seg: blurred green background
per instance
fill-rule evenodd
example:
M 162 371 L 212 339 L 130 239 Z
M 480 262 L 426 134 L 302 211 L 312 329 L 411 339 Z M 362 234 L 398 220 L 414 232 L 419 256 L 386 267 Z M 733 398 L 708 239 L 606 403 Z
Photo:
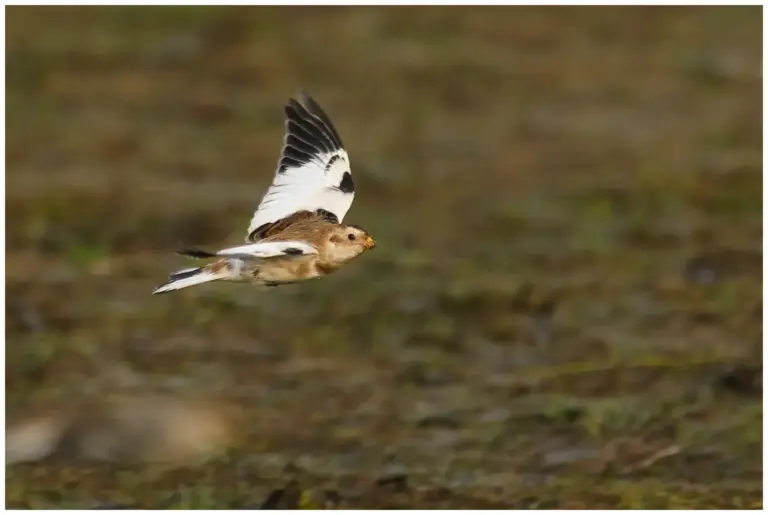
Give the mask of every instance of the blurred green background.
M 760 507 L 762 500 L 761 8 L 429 7 L 237 7 L 11 7 L 6 10 L 6 389 L 9 421 L 28 408 L 119 392 L 206 396 L 242 411 L 241 434 L 225 457 L 200 466 L 158 471 L 140 464 L 36 463 L 6 468 L 9 507 L 84 507 L 99 501 L 155 506 L 175 491 L 177 505 L 196 507 L 257 506 L 271 491 L 296 479 L 300 506 L 321 504 L 324 490 L 337 491 L 343 507 L 476 508 L 637 508 Z M 350 153 L 358 194 L 346 221 L 367 227 L 379 243 L 376 250 L 322 281 L 266 290 L 240 285 L 210 285 L 156 298 L 149 293 L 185 260 L 173 254 L 179 243 L 215 246 L 241 242 L 253 209 L 272 179 L 283 137 L 283 104 L 304 87 L 330 114 Z

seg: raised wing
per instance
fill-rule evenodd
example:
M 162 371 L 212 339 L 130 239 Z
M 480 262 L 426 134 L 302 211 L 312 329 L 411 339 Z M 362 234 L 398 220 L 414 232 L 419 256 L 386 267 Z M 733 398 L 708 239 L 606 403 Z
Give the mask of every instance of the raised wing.
M 286 130 L 283 147 L 274 181 L 264 196 L 251 221 L 246 241 L 256 241 L 264 227 L 299 211 L 321 212 L 326 217 L 341 222 L 354 200 L 354 185 L 351 174 L 349 159 L 339 136 L 328 117 L 316 102 L 306 93 L 302 92 L 303 105 L 291 98 L 285 108 L 286 118 L 285 124 Z

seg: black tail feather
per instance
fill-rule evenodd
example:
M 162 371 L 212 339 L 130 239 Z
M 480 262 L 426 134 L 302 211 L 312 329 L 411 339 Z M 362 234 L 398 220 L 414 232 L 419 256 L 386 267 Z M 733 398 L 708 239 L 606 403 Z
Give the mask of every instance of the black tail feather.
M 155 295 L 160 295 L 168 293 L 173 290 L 159 291 L 159 290 L 164 287 L 172 283 L 174 281 L 169 281 L 159 286 L 154 290 L 152 294 Z
M 216 257 L 216 255 L 200 249 L 192 247 L 186 247 L 177 251 L 177 254 L 194 258 L 199 259 L 211 258 Z
M 170 285 L 179 280 L 185 279 L 196 275 L 200 273 L 204 269 L 200 268 L 191 268 L 171 273 L 169 276 L 169 281 L 157 287 L 153 293 L 153 295 L 158 294 L 164 294 L 174 290 L 158 291 L 169 285 Z
M 193 269 L 188 269 L 175 272 L 170 275 L 171 282 L 182 279 L 186 278 L 191 277 L 201 272 L 201 268 L 191 268 Z

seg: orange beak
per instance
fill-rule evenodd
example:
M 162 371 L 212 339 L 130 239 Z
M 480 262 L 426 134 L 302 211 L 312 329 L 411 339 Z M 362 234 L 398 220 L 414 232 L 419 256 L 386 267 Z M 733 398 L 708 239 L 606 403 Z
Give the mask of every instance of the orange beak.
M 372 237 L 368 236 L 367 235 L 364 245 L 364 249 L 369 250 L 375 248 L 376 244 Z

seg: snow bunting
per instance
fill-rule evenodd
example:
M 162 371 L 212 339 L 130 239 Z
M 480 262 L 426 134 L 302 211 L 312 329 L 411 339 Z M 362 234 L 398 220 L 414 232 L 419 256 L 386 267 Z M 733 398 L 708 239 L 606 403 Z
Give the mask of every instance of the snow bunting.
M 212 281 L 242 281 L 269 286 L 294 283 L 321 277 L 337 270 L 352 259 L 375 246 L 373 238 L 362 227 L 340 223 L 353 202 L 355 192 L 348 155 L 335 128 L 320 106 L 308 95 L 302 91 L 303 104 L 291 98 L 285 108 L 286 115 L 284 144 L 273 183 L 262 199 L 251 220 L 246 239 L 247 244 L 212 253 L 192 248 L 180 250 L 179 254 L 201 259 L 219 258 L 205 266 L 181 270 L 171 274 L 169 281 L 155 289 L 154 294 L 160 294 Z

